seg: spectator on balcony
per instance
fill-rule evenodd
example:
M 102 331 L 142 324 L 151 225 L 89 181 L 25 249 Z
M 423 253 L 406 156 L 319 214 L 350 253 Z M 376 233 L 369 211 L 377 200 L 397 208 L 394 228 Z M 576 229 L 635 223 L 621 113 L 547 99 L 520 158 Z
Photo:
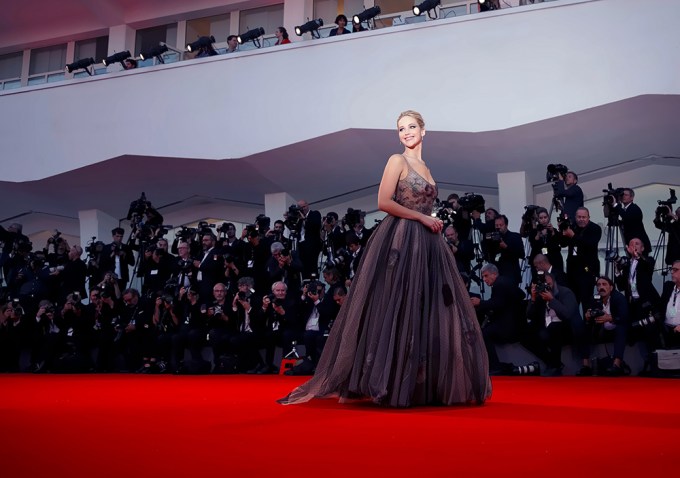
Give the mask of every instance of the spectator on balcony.
M 289 41 L 289 36 L 286 29 L 285 28 L 281 26 L 276 29 L 275 34 L 277 41 L 274 45 L 279 45 L 291 43 L 290 39 Z
M 336 17 L 335 22 L 338 26 L 338 27 L 330 31 L 329 36 L 334 36 L 351 33 L 349 29 L 346 28 L 348 21 L 347 17 L 343 14 L 341 14 Z

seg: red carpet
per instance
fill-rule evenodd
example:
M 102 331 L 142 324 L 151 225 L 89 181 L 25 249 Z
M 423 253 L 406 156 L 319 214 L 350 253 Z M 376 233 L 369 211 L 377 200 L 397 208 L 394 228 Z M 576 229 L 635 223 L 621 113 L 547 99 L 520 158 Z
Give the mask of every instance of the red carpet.
M 303 380 L 298 378 L 273 376 L 144 376 L 126 375 L 38 376 L 28 375 L 0 375 L 0 473 L 5 477 L 172 477 L 176 476 L 285 477 L 293 476 L 352 477 L 415 476 L 419 478 L 461 476 L 653 476 L 677 470 L 680 422 L 680 381 L 642 378 L 583 378 L 495 377 L 493 398 L 481 407 L 433 407 L 398 410 L 381 408 L 365 402 L 341 405 L 335 400 L 317 400 L 301 406 L 280 406 L 274 401 Z

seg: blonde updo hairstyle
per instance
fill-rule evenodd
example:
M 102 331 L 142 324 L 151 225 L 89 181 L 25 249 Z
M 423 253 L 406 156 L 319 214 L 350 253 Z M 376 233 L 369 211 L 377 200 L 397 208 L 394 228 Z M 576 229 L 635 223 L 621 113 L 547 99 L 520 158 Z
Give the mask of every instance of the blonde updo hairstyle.
M 422 128 L 424 129 L 425 127 L 425 123 L 423 118 L 421 114 L 415 111 L 411 110 L 406 110 L 400 114 L 397 120 L 397 125 L 398 127 L 398 122 L 404 117 L 411 117 L 416 120 L 417 124 Z

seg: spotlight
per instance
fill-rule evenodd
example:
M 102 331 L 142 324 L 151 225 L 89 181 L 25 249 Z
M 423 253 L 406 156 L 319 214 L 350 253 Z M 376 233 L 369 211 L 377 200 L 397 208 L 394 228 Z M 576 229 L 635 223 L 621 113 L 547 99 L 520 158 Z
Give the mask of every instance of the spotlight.
M 425 11 L 431 19 L 436 19 L 436 10 L 434 18 L 429 13 L 434 10 L 436 6 L 440 5 L 441 0 L 425 0 L 412 8 L 413 14 L 416 16 L 420 16 Z
M 265 32 L 264 28 L 260 27 L 248 31 L 245 33 L 238 36 L 237 40 L 239 44 L 243 44 L 249 41 L 253 41 L 253 42 L 257 48 L 261 48 L 260 42 L 258 38 L 266 33 Z
M 357 24 L 361 24 L 363 22 L 368 22 L 381 13 L 381 10 L 379 6 L 376 6 L 369 8 L 360 13 L 353 16 L 353 23 Z
M 168 51 L 167 45 L 163 44 L 159 44 L 159 45 L 148 50 L 144 52 L 140 53 L 140 59 L 145 60 L 156 57 L 160 63 L 164 63 L 163 59 L 162 54 Z
M 302 36 L 305 33 L 310 32 L 313 38 L 321 38 L 318 31 L 319 27 L 323 26 L 323 21 L 320 17 L 319 19 L 309 21 L 303 25 L 295 27 L 295 32 L 298 36 Z
M 92 74 L 88 67 L 96 63 L 93 58 L 84 58 L 66 65 L 65 70 L 69 73 L 73 72 L 80 69 L 85 69 L 90 77 Z
M 114 63 L 118 62 L 122 63 L 126 59 L 131 57 L 130 51 L 122 51 L 109 56 L 105 58 L 102 62 L 106 67 Z
M 500 8 L 500 6 L 498 0 L 478 0 L 478 7 L 480 12 L 495 10 Z
M 214 36 L 202 36 L 195 41 L 189 44 L 187 44 L 186 49 L 190 52 L 194 52 L 198 50 L 203 47 L 207 47 L 212 45 L 215 41 Z

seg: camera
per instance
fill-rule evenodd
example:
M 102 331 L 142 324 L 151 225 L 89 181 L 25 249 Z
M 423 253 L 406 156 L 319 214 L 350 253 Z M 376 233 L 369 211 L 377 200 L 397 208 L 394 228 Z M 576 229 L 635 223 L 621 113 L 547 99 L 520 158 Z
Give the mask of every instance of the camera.
M 675 190 L 669 187 L 670 195 L 669 199 L 664 201 L 660 200 L 657 201 L 658 205 L 655 212 L 656 220 L 658 221 L 667 222 L 671 219 L 669 216 L 672 211 L 672 205 L 676 203 L 677 201 Z
M 619 257 L 618 257 L 613 260 L 619 269 L 622 270 L 629 266 L 631 261 L 629 257 L 625 256 L 621 256 Z
M 655 324 L 657 320 L 657 316 L 655 316 L 653 312 L 651 302 L 646 302 L 641 305 L 642 313 L 647 315 L 645 317 L 637 321 L 633 321 L 631 324 L 632 327 L 644 327 L 650 325 Z
M 604 315 L 605 315 L 603 303 L 599 295 L 594 295 L 592 303 L 588 310 L 590 315 L 590 319 L 593 320 Z
M 280 255 L 282 257 L 290 257 L 291 253 L 291 251 L 287 248 L 283 248 L 282 250 L 281 248 Z
M 22 316 L 26 313 L 20 303 L 20 301 L 18 298 L 14 298 L 11 302 L 13 311 L 14 311 L 15 315 L 20 316 Z
M 55 244 L 55 245 L 60 243 L 63 242 L 63 238 L 60 237 L 62 233 L 59 231 L 55 229 L 53 235 L 47 239 L 47 243 L 50 244 Z
M 96 241 L 96 236 L 93 236 L 91 240 L 85 248 L 86 253 L 91 257 L 95 256 L 102 252 L 105 246 L 104 241 Z
M 624 192 L 624 188 L 613 188 L 611 181 L 606 188 L 608 189 L 603 189 L 602 191 L 605 195 L 603 199 L 603 206 L 611 206 L 615 203 L 620 201 L 620 199 Z
M 571 220 L 567 212 L 561 212 L 557 217 L 558 231 L 563 232 L 569 229 L 574 229 L 574 225 Z
M 561 180 L 560 176 L 565 177 L 569 170 L 565 165 L 559 164 L 548 164 L 546 172 L 546 182 L 552 182 Z
M 172 306 L 174 305 L 174 296 L 170 294 L 163 294 L 161 297 L 162 300 L 164 304 Z
M 250 291 L 239 291 L 237 294 L 239 300 L 244 301 L 249 299 L 252 294 Z
M 256 217 L 255 221 L 258 231 L 260 231 L 264 233 L 266 231 L 270 228 L 271 220 L 271 219 L 263 214 L 261 214 Z
M 347 212 L 341 221 L 342 225 L 348 227 L 352 229 L 356 225 L 360 223 L 362 215 L 362 211 L 357 209 L 349 208 L 348 207 Z
M 481 213 L 485 212 L 485 199 L 480 195 L 473 193 L 467 193 L 459 198 L 458 203 L 461 207 L 461 208 L 469 213 L 473 211 L 477 211 Z
M 537 274 L 536 283 L 536 287 L 535 289 L 538 294 L 543 293 L 541 292 L 551 291 L 550 287 L 547 283 L 545 277 L 545 275 L 543 271 L 538 271 Z
M 325 290 L 325 288 L 324 284 L 319 281 L 315 279 L 311 279 L 306 285 L 307 285 L 307 295 L 314 294 L 314 295 L 319 294 L 321 290 Z
M 485 240 L 495 242 L 499 242 L 502 240 L 501 233 L 497 231 L 493 231 L 485 234 L 484 237 Z
M 333 256 L 328 259 L 325 263 L 325 267 L 336 267 L 346 263 L 351 262 L 351 254 L 344 248 L 342 248 L 337 250 Z
M 142 192 L 140 198 L 131 202 L 129 208 L 127 216 L 127 220 L 131 220 L 135 216 L 140 217 L 144 215 L 151 206 L 151 203 L 148 201 L 144 192 Z

